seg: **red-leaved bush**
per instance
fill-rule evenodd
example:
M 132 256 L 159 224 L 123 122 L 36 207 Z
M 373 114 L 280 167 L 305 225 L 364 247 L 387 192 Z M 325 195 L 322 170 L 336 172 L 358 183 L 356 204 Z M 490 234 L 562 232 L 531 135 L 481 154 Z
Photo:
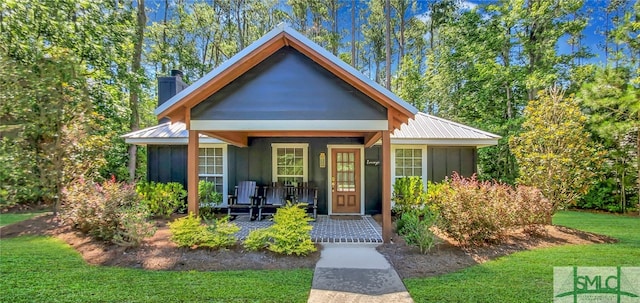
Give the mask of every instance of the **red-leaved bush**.
M 155 231 L 152 224 L 147 221 L 150 212 L 140 204 L 140 198 L 133 185 L 117 182 L 113 178 L 100 184 L 87 180 L 78 180 L 63 189 L 64 203 L 61 210 L 61 218 L 73 227 L 97 239 L 109 241 L 122 246 L 138 246 L 144 238 L 152 235 Z
M 548 222 L 552 209 L 551 203 L 536 188 L 520 186 L 515 188 L 503 183 L 487 181 L 478 181 L 475 176 L 468 178 L 461 177 L 455 172 L 451 179 L 442 184 L 441 188 L 434 194 L 429 195 L 429 203 L 438 210 L 440 216 L 439 225 L 440 229 L 462 244 L 476 244 L 490 242 L 498 242 L 504 239 L 506 232 L 512 228 L 521 227 L 527 232 L 539 232 L 541 226 Z

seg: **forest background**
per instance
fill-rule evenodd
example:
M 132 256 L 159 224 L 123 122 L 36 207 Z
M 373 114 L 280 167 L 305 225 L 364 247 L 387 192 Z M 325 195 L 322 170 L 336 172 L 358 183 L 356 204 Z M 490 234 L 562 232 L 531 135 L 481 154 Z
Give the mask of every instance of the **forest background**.
M 560 86 L 565 97 L 576 100 L 587 119 L 582 122 L 588 131 L 589 141 L 602 155 L 602 161 L 590 169 L 594 174 L 589 189 L 576 203 L 577 207 L 618 211 L 638 205 L 640 186 L 640 36 L 640 0 L 581 1 L 577 0 L 500 0 L 487 2 L 446 0 L 205 0 L 45 0 L 39 1 L 1 0 L 0 9 L 0 208 L 21 204 L 57 205 L 65 185 L 75 180 L 94 179 L 140 180 L 146 178 L 146 149 L 125 144 L 120 135 L 158 123 L 152 111 L 156 105 L 156 77 L 169 75 L 171 69 L 183 70 L 186 83 L 193 82 L 284 21 L 422 111 L 502 135 L 499 145 L 479 150 L 479 178 L 515 184 L 521 171 L 508 142 L 523 132 L 526 106 L 548 87 Z

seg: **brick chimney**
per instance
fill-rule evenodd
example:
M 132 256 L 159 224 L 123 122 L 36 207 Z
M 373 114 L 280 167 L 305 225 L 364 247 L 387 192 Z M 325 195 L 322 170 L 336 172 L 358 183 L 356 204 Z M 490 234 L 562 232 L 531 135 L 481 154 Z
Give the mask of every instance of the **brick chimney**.
M 182 81 L 183 72 L 179 70 L 171 70 L 171 76 L 158 77 L 158 101 L 157 106 L 161 105 L 181 91 L 185 89 L 189 85 Z M 162 118 L 158 123 L 164 123 L 170 120 L 167 118 Z

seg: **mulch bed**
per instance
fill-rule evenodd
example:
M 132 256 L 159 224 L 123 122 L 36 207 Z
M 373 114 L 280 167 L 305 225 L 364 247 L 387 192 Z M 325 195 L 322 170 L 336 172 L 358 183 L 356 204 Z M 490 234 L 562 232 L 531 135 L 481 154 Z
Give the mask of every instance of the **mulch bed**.
M 319 259 L 321 253 L 317 252 L 305 257 L 283 256 L 264 251 L 256 252 L 245 251 L 239 244 L 229 249 L 215 250 L 203 248 L 191 249 L 178 247 L 169 240 L 170 234 L 167 225 L 168 220 L 157 220 L 157 232 L 153 237 L 146 239 L 139 248 L 123 248 L 107 242 L 94 240 L 62 224 L 51 215 L 43 215 L 38 217 L 0 228 L 0 239 L 25 235 L 47 235 L 60 238 L 78 251 L 87 263 L 95 265 L 140 268 L 152 270 L 198 270 L 202 271 L 313 268 Z M 402 278 L 434 276 L 455 271 L 499 257 L 523 250 L 571 244 L 612 243 L 615 239 L 559 226 L 546 226 L 546 236 L 532 237 L 516 232 L 512 233 L 504 243 L 479 247 L 462 247 L 456 242 L 441 235 L 442 241 L 430 252 L 423 255 L 416 248 L 409 246 L 396 234 L 393 238 L 393 243 L 380 245 L 378 249 L 391 263 Z

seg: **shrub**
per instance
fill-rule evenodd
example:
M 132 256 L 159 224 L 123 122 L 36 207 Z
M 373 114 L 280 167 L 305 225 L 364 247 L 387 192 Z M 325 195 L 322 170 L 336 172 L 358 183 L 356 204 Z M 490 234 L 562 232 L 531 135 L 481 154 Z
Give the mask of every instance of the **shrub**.
M 289 203 L 287 205 L 278 209 L 273 217 L 274 224 L 268 228 L 255 230 L 251 231 L 244 244 L 247 249 L 256 250 L 262 248 L 266 248 L 271 251 L 281 254 L 292 255 L 306 255 L 317 250 L 311 239 L 311 233 L 312 227 L 308 222 L 313 220 L 307 214 L 305 210 L 306 204 L 302 203 L 297 205 Z
M 435 225 L 438 216 L 427 208 L 423 210 L 413 210 L 404 212 L 396 223 L 398 234 L 404 237 L 407 244 L 415 246 L 419 248 L 420 252 L 424 254 L 431 250 L 436 243 L 438 239 L 430 228 Z
M 222 201 L 222 194 L 217 192 L 216 191 L 215 183 L 204 180 L 200 180 L 198 184 L 198 190 L 199 202 L 204 205 L 208 206 L 212 206 L 219 205 Z
M 141 197 L 142 202 L 149 210 L 153 216 L 168 217 L 184 204 L 183 201 L 187 193 L 182 184 L 177 182 L 162 183 L 150 182 L 139 182 L 136 187 L 136 190 Z
M 512 225 L 516 226 L 523 227 L 525 232 L 532 234 L 541 234 L 544 230 L 544 224 L 551 224 L 551 218 L 553 214 L 553 206 L 551 202 L 543 196 L 541 191 L 535 187 L 523 186 L 518 186 L 512 194 L 512 200 L 515 206 L 514 215 L 515 219 Z
M 203 225 L 200 219 L 194 216 L 190 213 L 188 216 L 174 220 L 173 222 L 169 223 L 169 227 L 172 234 L 171 240 L 181 247 L 192 247 L 199 246 L 213 248 L 222 248 L 229 247 L 235 244 L 237 240 L 234 235 L 241 229 L 238 226 L 228 221 L 228 218 L 210 221 L 208 225 Z
M 597 209 L 601 210 L 614 211 L 619 208 L 618 202 L 616 200 L 617 196 L 616 191 L 617 186 L 616 181 L 611 178 L 608 178 L 593 185 L 586 194 L 579 199 L 576 205 L 578 208 L 589 209 Z
M 266 228 L 251 230 L 245 240 L 243 244 L 245 248 L 252 251 L 256 251 L 262 249 L 267 248 L 270 240 L 270 229 Z
M 426 200 L 426 193 L 424 189 L 424 185 L 421 177 L 403 177 L 395 180 L 393 187 L 393 192 L 392 199 L 394 202 L 394 210 L 400 217 L 403 212 L 423 206 Z
M 200 218 L 206 221 L 207 220 L 211 220 L 216 218 L 216 213 L 220 213 L 220 209 L 210 206 L 201 206 L 199 209 L 199 214 Z
M 241 229 L 236 224 L 229 222 L 229 217 L 225 217 L 220 219 L 213 219 L 208 221 L 207 232 L 201 244 L 200 245 L 205 247 L 216 248 L 224 248 L 232 246 L 237 242 L 235 235 Z
M 75 228 L 97 239 L 109 241 L 119 245 L 134 246 L 139 244 L 144 238 L 154 233 L 153 225 L 146 220 L 150 212 L 144 207 L 139 205 L 139 197 L 132 185 L 117 182 L 113 179 L 99 184 L 90 181 L 80 180 L 67 187 L 63 191 L 63 198 L 64 204 L 61 210 L 61 218 Z
M 150 237 L 155 233 L 156 229 L 147 219 L 149 212 L 145 207 L 141 205 L 127 207 L 122 209 L 120 217 L 120 227 L 114 235 L 112 242 L 120 246 L 133 247 L 139 246 L 146 237 Z
M 185 217 L 177 219 L 172 222 L 168 224 L 171 232 L 172 233 L 171 240 L 179 246 L 185 247 L 189 247 L 194 246 L 200 243 L 202 235 L 207 228 L 201 224 L 201 220 L 193 216 L 191 212 Z
M 214 207 L 221 203 L 223 197 L 221 193 L 216 192 L 215 183 L 203 180 L 200 180 L 198 184 L 198 192 L 200 205 L 199 212 L 200 217 L 204 220 L 214 219 L 217 213 L 221 209 Z
M 475 177 L 465 178 L 455 174 L 450 180 L 442 185 L 437 192 L 429 196 L 429 203 L 440 213 L 439 227 L 450 236 L 462 244 L 500 241 L 508 230 L 515 227 L 522 227 L 528 232 L 537 232 L 542 224 L 547 223 L 552 213 L 552 204 L 535 188 L 521 186 L 514 188 L 508 185 L 490 181 L 480 182 Z

